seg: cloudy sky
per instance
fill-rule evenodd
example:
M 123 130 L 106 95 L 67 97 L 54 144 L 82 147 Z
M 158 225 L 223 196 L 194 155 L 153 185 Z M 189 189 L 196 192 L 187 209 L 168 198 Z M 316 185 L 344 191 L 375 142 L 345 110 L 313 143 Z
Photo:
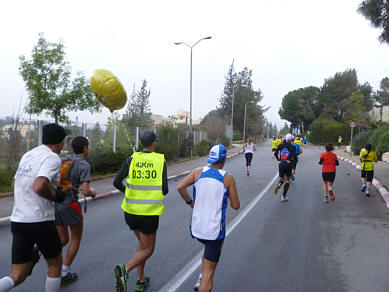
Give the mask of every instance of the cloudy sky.
M 271 1 L 267 0 L 213 1 L 160 0 L 126 1 L 56 1 L 28 0 L 24 1 L 3 1 L 1 5 L 0 80 L 1 91 L 0 104 L 0 118 L 10 114 L 17 109 L 21 96 L 25 105 L 28 97 L 18 70 L 20 54 L 28 57 L 37 41 L 39 32 L 44 32 L 47 39 L 52 42 L 63 41 L 66 47 L 66 58 L 74 72 L 82 70 L 89 79 L 95 69 L 109 69 L 120 79 L 129 94 L 134 83 L 139 90 L 142 80 L 146 79 L 151 90 L 150 102 L 152 112 L 166 116 L 180 109 L 189 109 L 189 73 L 190 51 L 188 47 L 173 45 L 180 41 L 192 44 L 203 37 L 212 36 L 212 40 L 204 40 L 193 48 L 193 118 L 198 119 L 216 107 L 224 86 L 225 76 L 233 58 L 237 72 L 246 66 L 252 70 L 254 88 L 262 91 L 264 95 L 263 104 L 272 108 L 265 115 L 272 122 L 282 125 L 278 112 L 283 96 L 292 90 L 307 86 L 322 86 L 324 79 L 350 68 L 356 68 L 360 83 L 368 82 L 377 90 L 380 80 L 389 75 L 389 49 L 387 45 L 380 44 L 377 39 L 379 31 L 372 28 L 367 20 L 355 11 L 362 0 L 292 0 Z M 102 113 L 91 115 L 87 112 L 69 114 L 73 120 L 77 115 L 80 121 L 87 122 L 106 121 L 110 114 L 105 108 Z

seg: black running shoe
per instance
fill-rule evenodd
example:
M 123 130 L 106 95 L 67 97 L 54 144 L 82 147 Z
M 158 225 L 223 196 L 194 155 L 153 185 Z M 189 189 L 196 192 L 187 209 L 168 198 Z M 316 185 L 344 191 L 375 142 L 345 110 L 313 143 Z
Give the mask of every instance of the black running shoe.
M 69 284 L 78 280 L 78 274 L 76 273 L 71 273 L 70 271 L 65 275 L 67 276 L 61 277 L 61 287 L 63 287 Z
M 364 185 L 363 187 L 362 185 L 361 192 L 365 192 L 366 190 L 366 185 Z

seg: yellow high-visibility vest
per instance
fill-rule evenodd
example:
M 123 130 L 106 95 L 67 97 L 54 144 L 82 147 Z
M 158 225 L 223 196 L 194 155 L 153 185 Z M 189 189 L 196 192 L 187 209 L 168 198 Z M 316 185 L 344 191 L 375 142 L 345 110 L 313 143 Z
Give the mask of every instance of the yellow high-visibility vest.
M 338 143 L 341 144 L 342 142 L 342 138 L 338 138 Z
M 128 175 L 124 199 L 121 206 L 123 210 L 127 213 L 138 215 L 162 215 L 164 210 L 164 198 L 162 190 L 162 176 L 165 160 L 163 154 L 155 153 L 136 152 L 132 155 L 132 159 L 129 170 L 129 175 Z
M 277 146 L 277 140 L 273 140 L 272 143 L 272 149 L 277 149 L 278 144 Z

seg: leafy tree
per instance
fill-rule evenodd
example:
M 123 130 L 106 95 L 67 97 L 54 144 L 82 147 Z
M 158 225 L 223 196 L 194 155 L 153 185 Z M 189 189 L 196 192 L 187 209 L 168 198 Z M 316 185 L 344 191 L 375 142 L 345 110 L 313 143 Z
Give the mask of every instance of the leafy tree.
M 219 138 L 225 134 L 225 128 L 226 124 L 228 124 L 221 116 L 219 111 L 217 110 L 212 110 L 201 120 L 200 125 L 200 129 L 202 129 L 206 131 L 208 136 L 208 139 L 214 142 Z
M 228 69 L 228 73 L 225 77 L 225 85 L 222 96 L 219 100 L 219 105 L 218 110 L 220 113 L 220 115 L 226 119 L 231 119 L 232 107 L 232 102 L 235 84 L 235 80 L 237 79 L 234 67 L 234 60 Z M 234 100 L 234 105 L 236 104 Z
M 366 18 L 371 22 L 371 25 L 382 30 L 380 35 L 378 39 L 382 43 L 389 43 L 389 4 L 387 0 L 364 0 L 359 6 L 358 11 Z
M 51 116 L 57 122 L 63 122 L 70 123 L 66 113 L 68 111 L 89 110 L 91 113 L 100 111 L 100 104 L 94 97 L 92 93 L 88 82 L 81 72 L 77 72 L 75 78 L 71 81 L 71 69 L 69 65 L 65 60 L 65 55 L 64 46 L 61 42 L 57 43 L 48 42 L 44 37 L 43 33 L 39 33 L 38 43 L 33 47 L 31 59 L 27 60 L 25 56 L 19 56 L 20 64 L 19 71 L 26 84 L 26 88 L 29 95 L 29 103 L 26 108 L 26 112 L 32 114 L 39 114 L 44 111 L 46 115 Z
M 129 98 L 129 101 L 127 105 L 127 109 L 126 114 L 123 119 L 127 126 L 131 128 L 136 127 L 147 128 L 152 126 L 152 122 L 149 101 L 150 94 L 150 90 L 147 90 L 147 81 L 143 79 L 141 89 L 136 93 L 135 85 L 134 83 L 133 90 Z
M 93 129 L 91 133 L 91 143 L 92 145 L 96 145 L 100 143 L 101 143 L 102 137 L 102 133 L 101 128 L 99 122 L 96 122 Z

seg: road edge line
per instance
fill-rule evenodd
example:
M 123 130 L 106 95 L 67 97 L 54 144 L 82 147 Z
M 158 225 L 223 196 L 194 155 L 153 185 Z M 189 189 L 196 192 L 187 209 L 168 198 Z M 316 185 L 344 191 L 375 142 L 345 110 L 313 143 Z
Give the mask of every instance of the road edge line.
M 178 272 L 176 273 L 174 277 L 169 280 L 162 288 L 157 291 L 161 292 L 173 292 L 177 290 L 187 279 L 201 264 L 201 258 L 204 250 L 202 250 Z M 227 230 L 226 237 L 230 234 L 247 215 L 264 195 L 274 183 L 278 177 L 278 172 L 274 177 L 265 187 L 261 192 L 257 194 L 255 198 L 251 201 L 248 204 L 226 227 Z

